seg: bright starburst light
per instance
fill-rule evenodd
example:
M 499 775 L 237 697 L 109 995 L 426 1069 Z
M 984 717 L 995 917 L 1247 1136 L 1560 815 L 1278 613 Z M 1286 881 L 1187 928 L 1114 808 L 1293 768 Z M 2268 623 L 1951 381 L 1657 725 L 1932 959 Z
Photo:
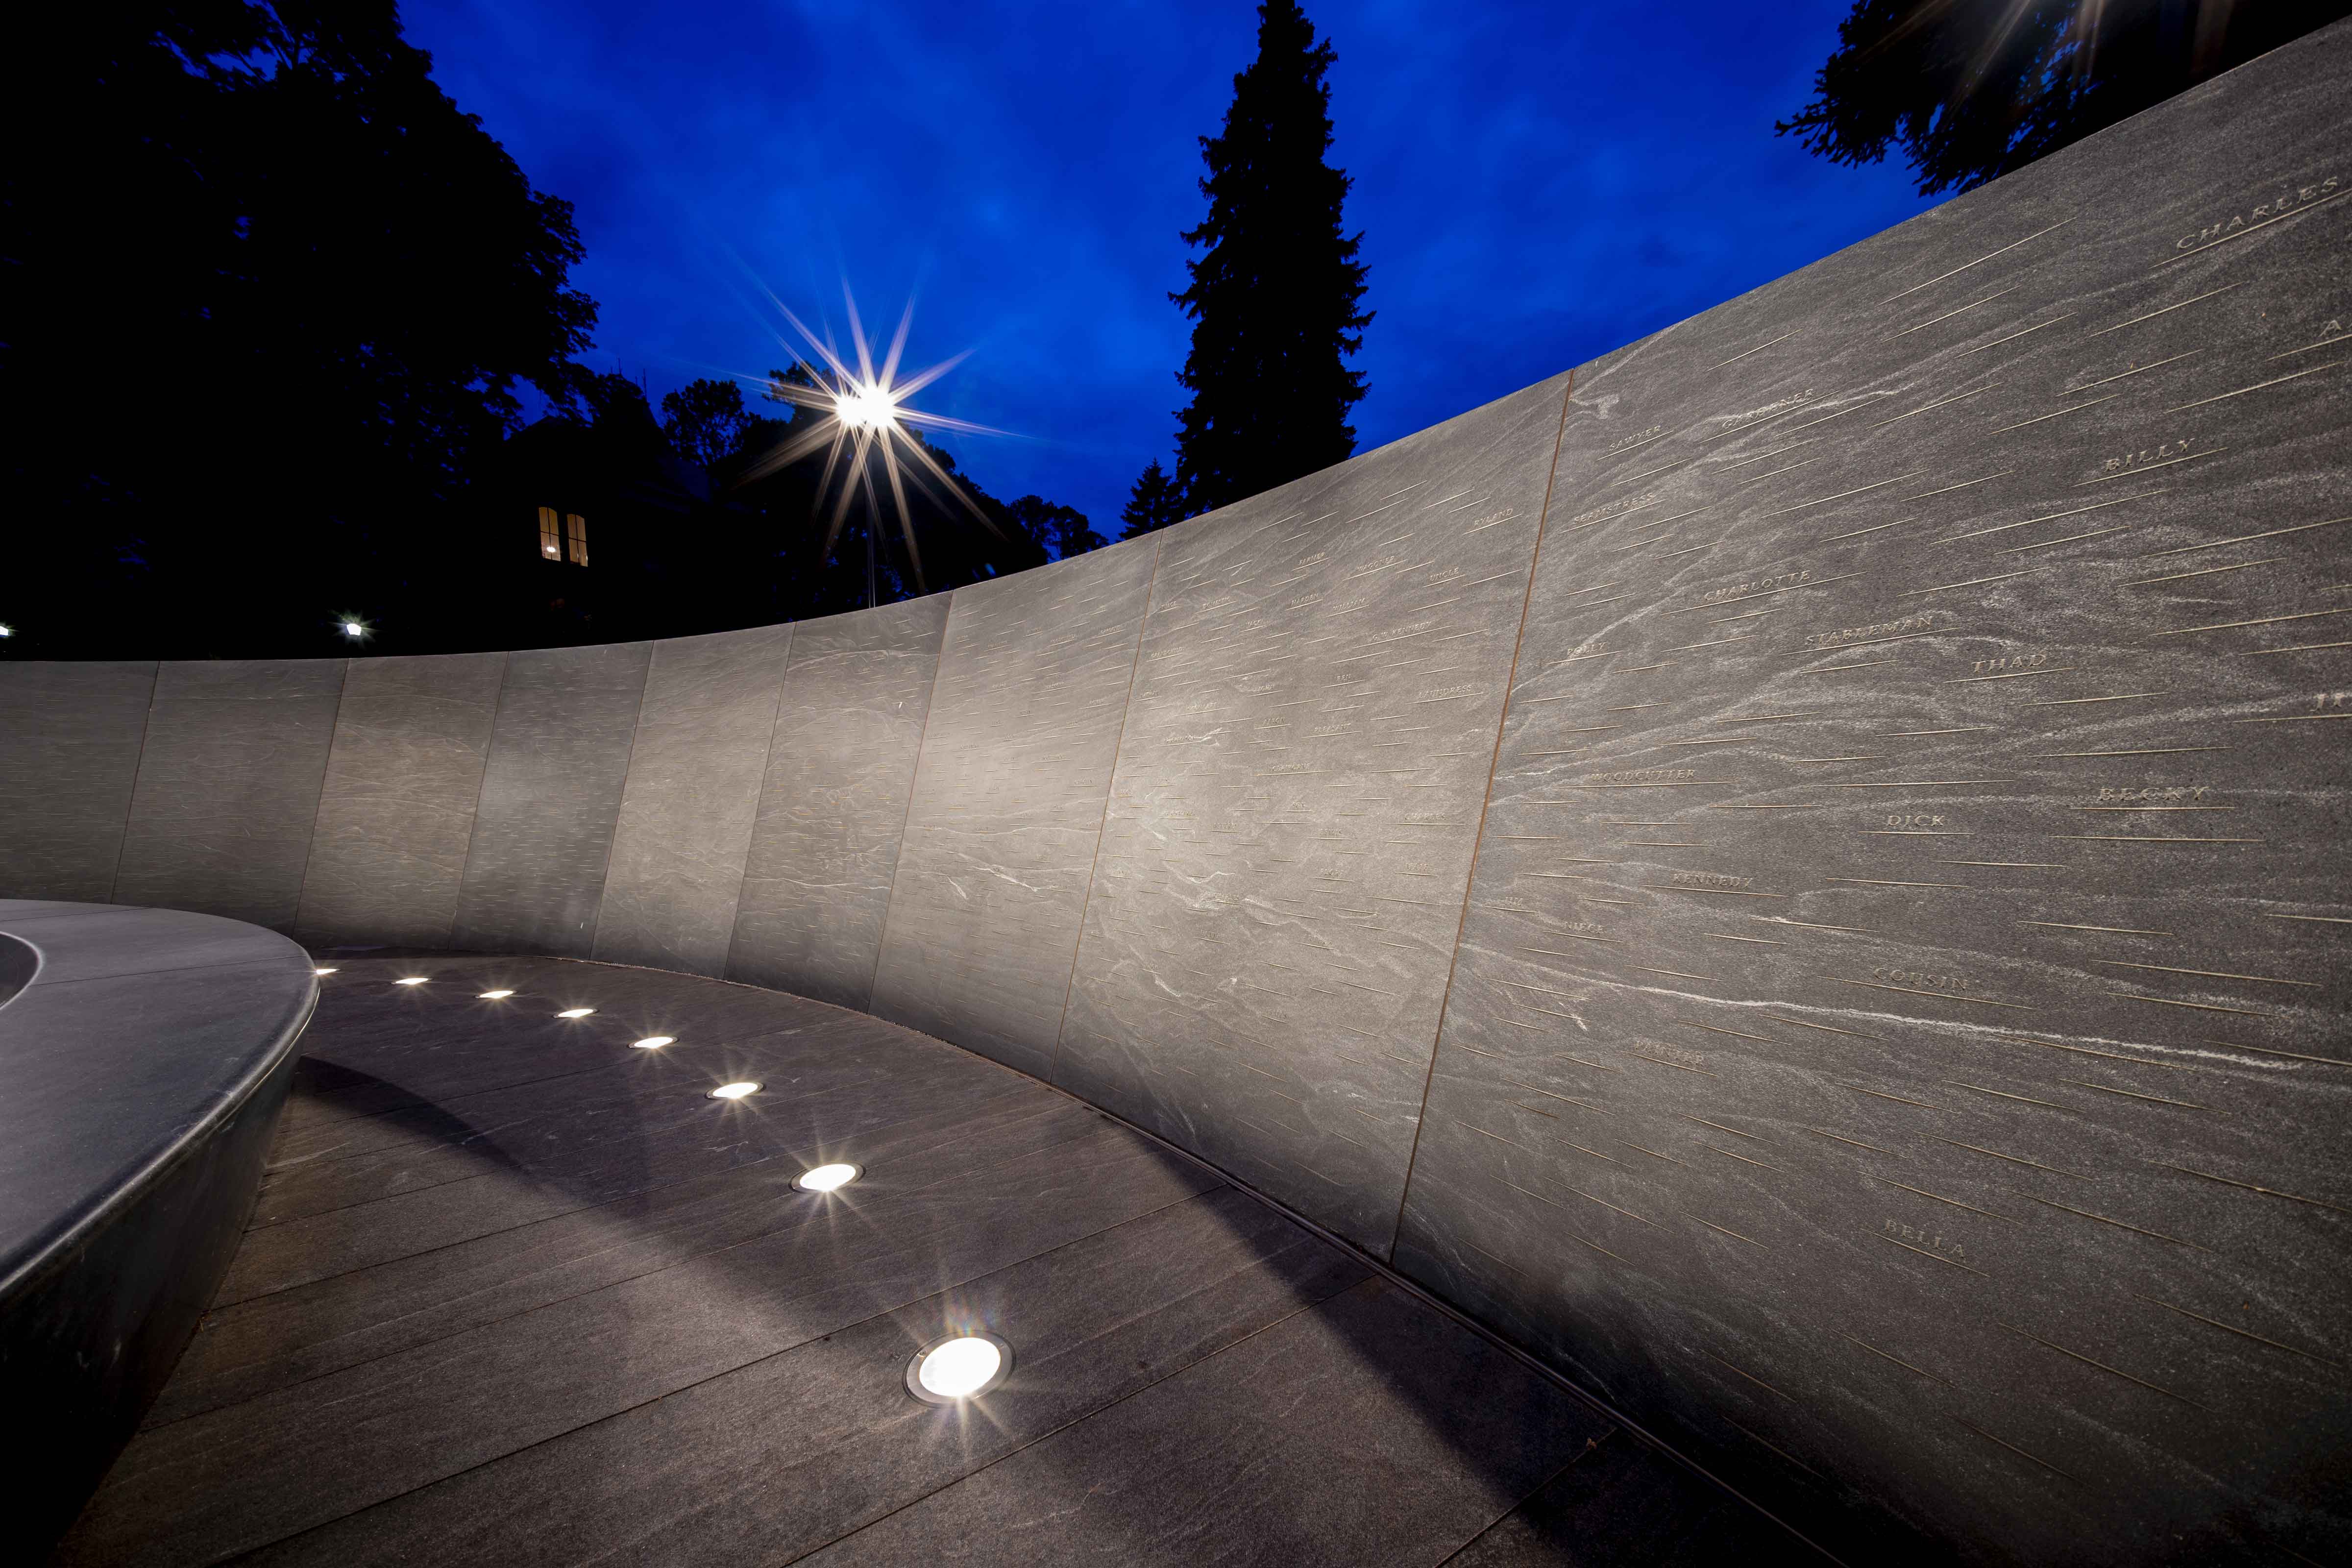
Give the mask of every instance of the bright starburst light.
M 785 338 L 815 384 L 772 384 L 773 395 L 824 416 L 760 460 L 745 478 L 755 478 L 823 449 L 826 459 L 818 496 L 834 496 L 821 557 L 831 552 L 854 500 L 862 494 L 871 518 L 880 520 L 877 471 L 888 489 L 919 592 L 928 592 L 908 500 L 908 489 L 942 491 L 1000 539 L 1005 536 L 914 436 L 916 430 L 1000 435 L 982 426 L 912 408 L 907 400 L 940 378 L 967 357 L 962 353 L 928 368 L 902 374 L 901 364 L 913 318 L 910 301 L 877 365 L 850 291 L 844 286 L 852 351 L 843 354 L 829 332 L 820 337 L 771 294 L 771 299 L 807 346 L 805 353 Z M 869 603 L 874 595 L 873 530 L 867 529 Z

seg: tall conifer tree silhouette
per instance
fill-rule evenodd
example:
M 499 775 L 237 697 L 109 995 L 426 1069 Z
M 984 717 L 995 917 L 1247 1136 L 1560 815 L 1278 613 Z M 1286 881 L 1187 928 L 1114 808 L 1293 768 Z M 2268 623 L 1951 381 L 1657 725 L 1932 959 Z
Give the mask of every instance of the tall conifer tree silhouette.
M 1343 234 L 1342 207 L 1350 179 L 1326 161 L 1333 139 L 1326 74 L 1337 57 L 1294 0 L 1266 0 L 1259 6 L 1258 58 L 1235 78 L 1235 95 L 1218 136 L 1202 138 L 1209 212 L 1204 223 L 1181 237 L 1204 253 L 1188 262 L 1192 286 L 1171 297 L 1194 322 L 1191 351 L 1179 380 L 1193 395 L 1179 416 L 1177 482 L 1187 513 L 1197 513 L 1253 495 L 1349 458 L 1355 448 L 1349 410 L 1365 394 L 1364 377 L 1341 363 L 1359 349 L 1371 313 L 1360 310 L 1366 268 L 1356 259 L 1361 237 Z
M 1181 493 L 1157 458 L 1152 459 L 1132 487 L 1129 499 L 1120 515 L 1125 527 L 1119 537 L 1122 541 L 1136 538 L 1184 519 Z

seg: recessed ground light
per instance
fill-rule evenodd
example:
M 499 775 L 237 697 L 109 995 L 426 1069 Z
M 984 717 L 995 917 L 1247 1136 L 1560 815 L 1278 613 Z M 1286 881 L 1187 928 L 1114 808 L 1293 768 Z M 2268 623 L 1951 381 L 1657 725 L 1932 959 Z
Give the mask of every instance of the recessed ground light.
M 674 1042 L 675 1037 L 665 1035 L 656 1035 L 639 1039 L 632 1043 L 635 1048 L 646 1049 L 659 1048 Z
M 314 969 L 315 975 L 323 976 L 331 974 L 338 972 L 335 967 L 318 967 Z
M 576 1007 L 560 1011 L 555 1016 L 567 1019 L 574 1019 L 590 1016 L 595 1010 L 588 1007 Z
M 942 1340 L 919 1352 L 910 1363 L 906 1375 L 908 1391 L 920 1400 L 934 1405 L 952 1405 L 992 1389 L 1003 1381 L 1011 1367 L 1011 1349 L 1003 1341 L 992 1334 L 963 1334 Z
M 744 1098 L 757 1091 L 762 1086 L 753 1081 L 740 1081 L 720 1086 L 709 1092 L 710 1098 L 732 1100 Z
M 794 1186 L 801 1190 L 818 1193 L 830 1193 L 848 1184 L 862 1173 L 861 1166 L 845 1163 L 830 1163 L 804 1171 L 794 1182 Z
M 509 997 L 516 994 L 510 988 L 501 988 L 484 992 L 479 994 L 482 999 L 502 999 Z
M 411 976 L 395 979 L 394 984 L 401 985 L 416 985 L 428 983 L 429 977 L 420 976 Z

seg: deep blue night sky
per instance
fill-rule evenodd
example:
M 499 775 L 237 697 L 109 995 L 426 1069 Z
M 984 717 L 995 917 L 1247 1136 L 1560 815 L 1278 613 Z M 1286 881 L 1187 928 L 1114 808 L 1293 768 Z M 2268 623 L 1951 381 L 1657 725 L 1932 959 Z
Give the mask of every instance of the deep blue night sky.
M 1255 45 L 1255 0 L 406 0 L 404 19 L 446 89 L 500 140 L 539 187 L 573 201 L 589 256 L 573 276 L 603 306 L 593 363 L 646 375 L 654 396 L 700 374 L 761 372 L 783 362 L 761 285 L 809 320 L 840 321 L 841 281 L 850 280 L 871 328 L 918 298 L 909 363 L 972 356 L 917 404 L 1018 435 L 948 439 L 965 467 L 999 497 L 1034 491 L 1085 510 L 1109 535 L 1131 479 L 1150 457 L 1168 458 L 1189 326 L 1165 297 L 1185 282 L 1180 232 L 1202 216 L 1196 136 L 1214 132 Z M 1307 0 L 1308 13 L 1333 44 L 1334 160 L 1354 178 L 1346 216 L 1370 265 L 1369 395 L 1355 415 L 1361 451 L 1479 405 L 1778 277 L 1923 210 L 1902 166 L 1831 166 L 1770 129 L 1802 103 L 1848 0 L 1673 0 L 1579 7 L 1551 0 Z

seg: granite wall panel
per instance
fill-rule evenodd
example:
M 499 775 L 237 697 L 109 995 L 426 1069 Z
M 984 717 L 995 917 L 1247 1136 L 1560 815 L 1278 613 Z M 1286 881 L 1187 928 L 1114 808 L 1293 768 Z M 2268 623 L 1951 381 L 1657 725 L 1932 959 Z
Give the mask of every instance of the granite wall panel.
M 726 970 L 727 977 L 864 1010 L 869 1000 L 950 601 L 943 595 L 795 625 Z
M 299 934 L 315 944 L 357 940 L 425 946 L 444 945 L 450 939 L 491 739 L 506 654 L 353 659 L 343 689 L 297 919 Z
M 1844 1541 L 1906 1524 L 1981 1562 L 2342 1561 L 2350 1552 L 2352 1100 L 2344 621 L 2352 396 L 2352 33 L 2338 27 L 1811 268 L 1580 370 L 1396 1261 L 1769 1494 L 1811 1493 Z
M 1051 568 L 959 588 L 952 598 L 875 983 L 873 1011 L 1040 1077 L 1050 1077 L 1160 539 L 1151 537 L 1104 549 Z
M 452 938 L 453 945 L 469 949 L 587 957 L 592 946 L 653 644 L 515 651 L 507 658 Z
M 0 664 L 0 897 L 96 902 L 107 900 L 114 882 L 157 667 L 153 662 L 16 663 Z
M 593 947 L 597 959 L 716 975 L 724 971 L 793 628 L 782 626 L 667 640 L 655 644 Z
M 1360 1246 L 1384 1255 L 1393 1231 L 1425 1087 L 1567 390 L 1563 377 L 1165 533 L 1055 1080 L 1220 1163 Z
M 111 901 L 173 908 L 226 916 L 284 931 L 294 923 L 348 660 L 166 661 L 159 668 Z

